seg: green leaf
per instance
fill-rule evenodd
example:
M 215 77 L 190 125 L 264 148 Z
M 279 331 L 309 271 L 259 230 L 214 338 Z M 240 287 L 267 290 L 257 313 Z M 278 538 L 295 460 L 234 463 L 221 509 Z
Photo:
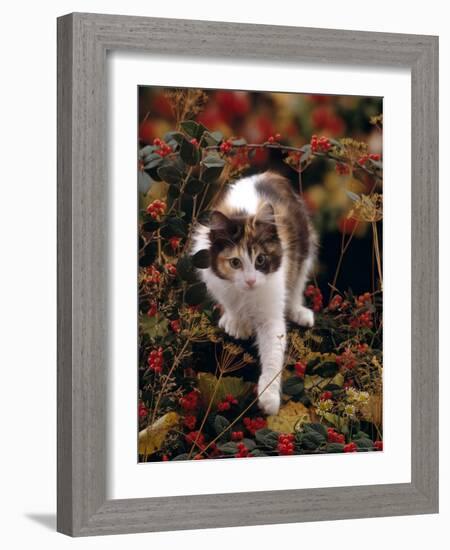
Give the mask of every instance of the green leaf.
M 152 183 L 152 179 L 150 177 L 146 172 L 142 171 L 138 171 L 138 188 L 140 193 L 147 193 Z
M 185 302 L 190 305 L 198 305 L 206 298 L 207 292 L 205 283 L 201 282 L 194 284 L 188 288 L 185 294 Z
M 192 138 L 199 140 L 201 139 L 204 132 L 208 131 L 206 127 L 200 123 L 191 120 L 181 121 L 180 125 L 184 132 Z
M 160 231 L 161 236 L 165 238 L 169 238 L 173 236 L 186 236 L 187 232 L 187 225 L 185 221 L 180 218 L 176 217 L 173 217 L 166 219 L 164 224 Z
M 244 438 L 241 442 L 245 445 L 248 450 L 252 450 L 256 448 L 256 444 L 255 441 L 252 440 L 247 438 Z
M 204 169 L 201 175 L 201 179 L 203 182 L 212 184 L 217 183 L 217 181 L 222 173 L 223 167 L 215 166 L 213 167 L 209 167 Z
M 356 439 L 353 439 L 353 443 L 357 444 L 358 449 L 371 450 L 373 449 L 373 443 L 370 439 L 366 438 L 360 438 Z
M 187 453 L 183 453 L 179 455 L 178 455 L 172 459 L 172 461 L 185 460 L 187 460 L 189 458 L 189 454 Z
M 147 170 L 154 168 L 162 164 L 163 160 L 162 156 L 155 153 L 152 153 L 144 159 L 144 169 Z
M 219 131 L 210 132 L 208 131 L 204 131 L 202 139 L 200 145 L 203 146 L 215 146 L 219 144 L 223 139 L 223 134 Z
M 301 394 L 304 390 L 304 384 L 303 379 L 299 377 L 294 375 L 283 382 L 282 392 L 286 394 L 291 396 L 295 396 Z
M 319 434 L 325 439 L 327 439 L 327 429 L 323 424 L 317 423 L 308 423 L 310 424 L 305 424 L 304 427 L 305 431 L 313 431 Z
M 210 265 L 210 255 L 209 250 L 205 249 L 198 251 L 197 253 L 192 256 L 192 260 L 194 267 L 198 268 L 199 269 L 205 269 L 209 267 Z
M 256 457 L 261 457 L 266 456 L 268 455 L 259 449 L 255 448 L 249 454 L 249 456 Z
M 195 121 L 187 120 L 188 121 L 183 121 L 179 124 L 186 134 L 187 134 L 192 138 L 197 138 L 197 134 L 199 130 L 199 126 Z
M 180 257 L 178 261 L 176 266 L 178 275 L 185 281 L 189 283 L 197 282 L 197 277 L 192 261 L 191 257 L 187 255 L 183 255 L 185 256 Z
M 322 363 L 318 366 L 315 367 L 313 371 L 315 375 L 318 375 L 324 378 L 333 376 L 338 372 L 339 368 L 338 364 L 336 362 L 332 361 L 327 361 L 323 363 Z
M 179 144 L 181 144 L 184 139 L 185 139 L 184 135 L 180 132 L 174 131 L 170 131 L 165 134 L 163 138 L 165 142 L 168 142 L 173 140 Z
M 308 360 L 307 367 L 305 373 L 309 375 L 309 374 L 313 374 L 313 371 L 314 367 L 320 363 L 320 359 L 321 358 L 317 357 L 313 359 L 312 358 L 309 362 Z
M 343 452 L 344 448 L 344 444 L 338 443 L 329 443 L 326 448 L 326 452 L 329 453 L 339 453 Z
M 232 140 L 232 145 L 237 146 L 244 146 L 248 143 L 247 142 L 244 138 L 240 138 L 238 139 Z
M 231 441 L 226 443 L 217 445 L 218 448 L 222 453 L 232 455 L 236 454 L 238 451 L 237 444 L 234 442 L 232 442 Z
M 222 434 L 222 432 L 226 432 L 222 435 L 227 436 L 228 434 L 228 440 L 230 436 L 231 435 L 229 430 L 227 430 L 230 425 L 230 422 L 224 417 L 220 415 L 216 415 L 215 419 L 214 420 L 214 428 L 217 436 L 218 435 Z
M 178 186 L 171 184 L 168 189 L 167 194 L 169 198 L 173 201 L 180 195 L 180 191 Z
M 199 150 L 195 145 L 184 139 L 181 144 L 180 153 L 180 157 L 186 164 L 190 166 L 194 166 L 199 163 L 200 159 L 200 154 Z
M 171 184 L 180 184 L 182 177 L 182 173 L 172 164 L 166 164 L 168 165 L 163 165 L 158 168 L 157 169 L 158 176 L 163 180 Z
M 148 145 L 139 150 L 139 158 L 144 160 L 146 157 L 153 153 L 156 149 L 156 147 L 152 145 Z
M 317 432 L 312 430 L 308 430 L 302 434 L 300 439 L 302 447 L 307 450 L 315 450 L 322 444 L 326 442 L 326 438 Z
M 203 160 L 201 164 L 207 168 L 217 167 L 218 168 L 223 168 L 225 165 L 225 161 L 217 154 L 210 154 L 204 159 Z
M 258 444 L 265 445 L 265 438 L 270 434 L 274 433 L 273 431 L 267 428 L 261 428 L 255 432 L 255 438 Z
M 278 441 L 279 433 L 274 431 L 267 428 L 263 428 L 255 432 L 255 438 L 257 442 L 262 445 L 271 449 L 275 449 L 278 445 Z
M 186 192 L 191 195 L 196 195 L 200 193 L 204 188 L 204 183 L 199 180 L 194 178 L 190 178 L 185 187 L 185 192 Z

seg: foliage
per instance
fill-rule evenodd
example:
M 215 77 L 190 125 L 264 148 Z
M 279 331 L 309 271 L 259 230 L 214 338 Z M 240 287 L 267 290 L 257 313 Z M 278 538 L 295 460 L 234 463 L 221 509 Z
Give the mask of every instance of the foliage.
M 139 150 L 138 163 L 140 197 L 139 228 L 139 460 L 146 461 L 241 457 L 378 450 L 382 449 L 381 263 L 376 224 L 382 216 L 380 195 L 349 192 L 349 198 L 354 204 L 349 219 L 359 220 L 372 215 L 368 221 L 374 224 L 374 256 L 377 260 L 379 288 L 357 297 L 349 289 L 341 293 L 336 290 L 337 269 L 328 304 L 324 306 L 322 292 L 314 284 L 307 288 L 306 298 L 316 313 L 316 324 L 311 330 L 289 325 L 287 352 L 282 384 L 283 404 L 277 416 L 264 418 L 257 406 L 256 383 L 260 370 L 253 343 L 236 341 L 217 328 L 220 307 L 209 300 L 204 284 L 197 279 L 196 270 L 208 267 L 208 256 L 203 254 L 189 255 L 192 227 L 207 215 L 215 196 L 247 169 L 258 149 L 280 149 L 286 163 L 297 171 L 298 190 L 302 193 L 301 174 L 315 162 L 329 162 L 339 171 L 377 183 L 382 177 L 382 164 L 377 155 L 369 155 L 366 144 L 347 139 L 339 140 L 313 136 L 308 144 L 298 147 L 282 145 L 280 136 L 271 136 L 262 143 L 249 143 L 241 137 L 225 137 L 220 131 L 208 128 L 194 119 L 184 119 L 186 112 L 194 118 L 205 97 L 180 92 L 176 97 L 176 124 L 174 129 Z M 348 247 L 348 241 L 343 241 L 341 259 Z

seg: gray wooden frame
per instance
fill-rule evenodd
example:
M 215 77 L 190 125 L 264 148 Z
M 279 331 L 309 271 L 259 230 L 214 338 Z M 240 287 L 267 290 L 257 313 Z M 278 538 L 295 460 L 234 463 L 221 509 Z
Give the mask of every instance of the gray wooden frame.
M 75 13 L 58 18 L 58 459 L 58 492 L 57 527 L 59 531 L 74 536 L 297 522 L 380 516 L 434 513 L 438 511 L 438 109 L 438 37 L 426 36 L 150 18 Z M 118 500 L 106 500 L 106 379 L 108 368 L 107 292 L 108 194 L 106 147 L 106 53 L 110 50 L 134 50 L 151 54 L 166 54 L 260 59 L 284 62 L 305 62 L 402 67 L 410 68 L 412 75 L 412 463 L 412 483 L 363 486 Z

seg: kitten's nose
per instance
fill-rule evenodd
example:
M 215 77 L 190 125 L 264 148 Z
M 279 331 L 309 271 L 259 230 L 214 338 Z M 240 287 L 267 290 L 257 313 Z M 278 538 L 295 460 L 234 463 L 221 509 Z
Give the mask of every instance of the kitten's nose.
M 246 279 L 245 281 L 247 285 L 249 288 L 253 287 L 256 281 L 256 278 L 249 278 L 251 279 Z

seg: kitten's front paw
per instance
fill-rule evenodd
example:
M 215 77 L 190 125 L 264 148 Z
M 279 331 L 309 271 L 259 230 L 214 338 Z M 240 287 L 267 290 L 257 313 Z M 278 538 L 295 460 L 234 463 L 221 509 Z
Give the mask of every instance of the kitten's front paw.
M 289 311 L 289 319 L 294 322 L 301 326 L 310 327 L 314 326 L 314 315 L 313 311 L 309 309 L 304 306 L 298 306 Z
M 258 404 L 261 410 L 267 415 L 277 415 L 279 411 L 281 402 L 281 398 L 280 393 L 277 389 L 273 389 L 269 387 L 259 397 Z
M 225 312 L 220 319 L 218 325 L 228 334 L 234 338 L 245 340 L 251 336 L 252 332 L 251 325 L 247 322 L 236 318 Z

